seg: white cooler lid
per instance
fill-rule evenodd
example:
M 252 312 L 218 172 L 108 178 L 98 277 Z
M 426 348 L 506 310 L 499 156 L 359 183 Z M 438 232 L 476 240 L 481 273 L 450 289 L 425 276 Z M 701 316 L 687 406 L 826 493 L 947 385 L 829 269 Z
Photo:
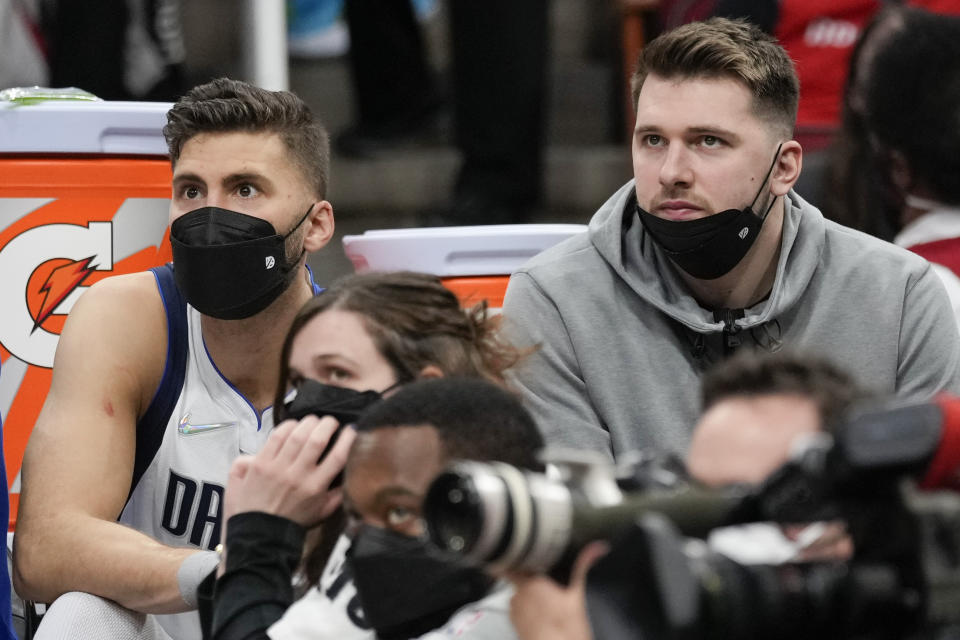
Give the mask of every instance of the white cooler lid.
M 25 153 L 81 153 L 167 155 L 167 149 L 162 132 L 171 103 L 149 102 L 94 101 L 51 100 L 35 104 L 0 101 L 0 152 Z
M 430 273 L 442 277 L 491 275 L 510 275 L 534 255 L 570 237 L 586 231 L 588 226 L 581 224 L 519 224 L 515 225 L 502 225 L 369 230 L 360 235 L 348 235 L 343 238 L 344 251 L 358 272 L 373 271 L 410 270 Z

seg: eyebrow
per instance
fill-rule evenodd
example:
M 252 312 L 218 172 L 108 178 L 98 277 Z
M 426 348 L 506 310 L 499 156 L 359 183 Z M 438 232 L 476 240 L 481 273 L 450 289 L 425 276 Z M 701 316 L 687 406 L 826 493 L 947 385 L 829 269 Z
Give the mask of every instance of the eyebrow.
M 262 174 L 246 172 L 248 173 L 236 173 L 227 175 L 222 179 L 221 184 L 226 185 L 230 185 L 245 182 L 257 182 L 261 183 L 272 184 L 270 180 Z M 174 176 L 172 183 L 174 185 L 185 183 L 193 183 L 206 184 L 206 181 L 196 174 L 188 172 Z
M 179 184 L 188 182 L 205 183 L 205 181 L 195 174 L 191 173 L 182 173 L 174 176 L 172 183 L 175 186 Z
M 358 364 L 350 358 L 344 355 L 336 353 L 322 353 L 313 356 L 310 361 L 315 364 L 325 364 L 329 361 L 334 360 L 340 360 L 349 365 L 357 369 Z
M 397 496 L 411 497 L 420 500 L 424 497 L 423 496 L 407 488 L 396 485 L 392 485 L 379 490 L 374 496 L 372 501 L 373 505 L 378 506 L 383 504 L 390 498 Z
M 721 127 L 713 126 L 701 126 L 697 127 L 691 127 L 686 130 L 690 133 L 713 135 L 731 140 L 738 141 L 742 138 L 740 135 L 734 132 Z
M 392 485 L 379 490 L 373 497 L 371 504 L 374 510 L 382 505 L 390 498 L 396 496 L 410 497 L 422 501 L 423 496 L 403 487 L 396 485 Z M 360 512 L 344 485 L 342 495 L 342 507 L 345 512 L 359 514 Z
M 730 130 L 717 126 L 701 125 L 699 126 L 689 127 L 685 130 L 685 134 L 714 135 L 731 140 L 738 141 L 742 138 L 740 135 Z M 662 131 L 662 128 L 656 125 L 649 124 L 638 124 L 635 128 L 635 132 L 652 132 L 657 133 Z
M 246 173 L 236 173 L 225 176 L 222 181 L 222 185 L 234 184 L 244 182 L 253 182 L 270 183 L 270 180 L 264 174 L 253 172 Z

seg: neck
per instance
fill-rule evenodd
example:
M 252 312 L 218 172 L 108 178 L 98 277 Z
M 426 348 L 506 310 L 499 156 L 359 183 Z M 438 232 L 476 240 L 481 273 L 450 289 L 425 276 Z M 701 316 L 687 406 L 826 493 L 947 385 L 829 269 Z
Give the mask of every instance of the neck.
M 679 269 L 680 275 L 700 305 L 709 309 L 738 309 L 750 307 L 765 298 L 771 291 L 775 279 L 781 244 L 784 209 L 784 199 L 779 197 L 766 217 L 757 240 L 746 255 L 731 271 L 716 279 L 704 280 L 696 278 Z
M 296 313 L 313 294 L 307 270 L 300 266 L 301 273 L 281 296 L 263 311 L 249 318 L 241 320 L 222 320 L 202 315 L 201 326 L 206 349 L 219 370 L 259 411 L 272 405 L 278 381 L 280 351 L 288 330 Z

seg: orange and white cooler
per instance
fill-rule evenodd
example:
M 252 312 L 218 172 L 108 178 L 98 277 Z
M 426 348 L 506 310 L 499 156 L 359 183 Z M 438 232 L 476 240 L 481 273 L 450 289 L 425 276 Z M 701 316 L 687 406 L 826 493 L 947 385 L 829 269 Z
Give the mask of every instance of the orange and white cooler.
M 54 353 L 66 316 L 78 296 L 93 283 L 116 274 L 140 271 L 167 262 L 171 258 L 167 232 L 171 173 L 162 131 L 170 105 L 163 103 L 50 101 L 31 105 L 0 102 L 0 364 L 0 413 L 3 417 L 4 450 L 10 493 L 10 530 L 15 524 L 20 485 L 20 470 L 24 449 L 50 385 Z
M 520 224 L 516 225 L 501 225 L 374 230 L 343 238 L 344 251 L 358 272 L 373 271 L 408 270 L 430 273 L 438 276 L 458 297 L 465 308 L 486 299 L 491 309 L 500 310 L 510 275 L 533 256 L 567 238 L 586 231 L 586 224 Z

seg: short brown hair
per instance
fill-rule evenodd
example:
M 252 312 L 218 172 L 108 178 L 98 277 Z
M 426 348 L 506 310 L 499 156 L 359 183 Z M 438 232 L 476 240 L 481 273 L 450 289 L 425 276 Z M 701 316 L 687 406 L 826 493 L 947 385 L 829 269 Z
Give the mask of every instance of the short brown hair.
M 175 166 L 185 143 L 196 135 L 203 133 L 247 132 L 254 133 L 277 133 L 291 154 L 292 160 L 321 199 L 326 197 L 329 168 L 329 141 L 327 132 L 302 99 L 288 91 L 269 91 L 238 80 L 220 78 L 192 89 L 171 108 L 167 115 L 168 124 L 162 130 L 168 145 L 171 164 Z
M 689 79 L 703 77 L 727 77 L 743 83 L 753 95 L 754 114 L 785 130 L 788 136 L 792 134 L 796 119 L 799 96 L 799 83 L 794 66 L 786 52 L 773 37 L 746 21 L 721 18 L 712 18 L 705 21 L 686 24 L 663 34 L 653 40 L 642 50 L 631 83 L 633 102 L 636 108 L 642 85 L 649 74 L 668 79 Z
M 831 432 L 841 423 L 853 405 L 868 398 L 868 394 L 858 386 L 850 375 L 830 361 L 820 357 L 788 350 L 771 353 L 745 350 L 715 366 L 704 376 L 701 389 L 703 412 L 722 401 L 732 398 L 786 394 L 799 396 L 811 400 L 817 408 L 823 430 Z
M 459 300 L 435 275 L 400 270 L 396 272 L 372 272 L 347 276 L 304 305 L 293 321 L 281 349 L 280 376 L 274 402 L 274 415 L 281 415 L 290 377 L 289 360 L 294 340 L 305 325 L 322 312 L 333 309 L 357 313 L 361 318 L 378 351 L 392 367 L 398 382 L 412 382 L 424 367 L 434 364 L 447 376 L 482 379 L 505 387 L 503 372 L 515 363 L 521 354 L 498 336 L 499 317 L 489 317 L 485 302 L 468 309 L 462 309 Z M 338 536 L 345 525 L 344 512 L 340 509 L 324 521 L 321 535 L 309 544 L 302 566 L 305 587 L 317 583 Z
M 295 337 L 311 319 L 330 308 L 358 313 L 378 350 L 392 367 L 398 381 L 413 381 L 426 366 L 435 365 L 447 376 L 478 377 L 499 384 L 504 384 L 503 372 L 517 361 L 520 353 L 498 335 L 499 317 L 490 317 L 485 302 L 463 310 L 456 296 L 434 275 L 407 271 L 357 273 L 339 280 L 323 293 L 307 302 L 294 319 L 281 350 L 281 375 L 275 397 L 275 407 L 281 407 L 287 392 L 290 354 Z

